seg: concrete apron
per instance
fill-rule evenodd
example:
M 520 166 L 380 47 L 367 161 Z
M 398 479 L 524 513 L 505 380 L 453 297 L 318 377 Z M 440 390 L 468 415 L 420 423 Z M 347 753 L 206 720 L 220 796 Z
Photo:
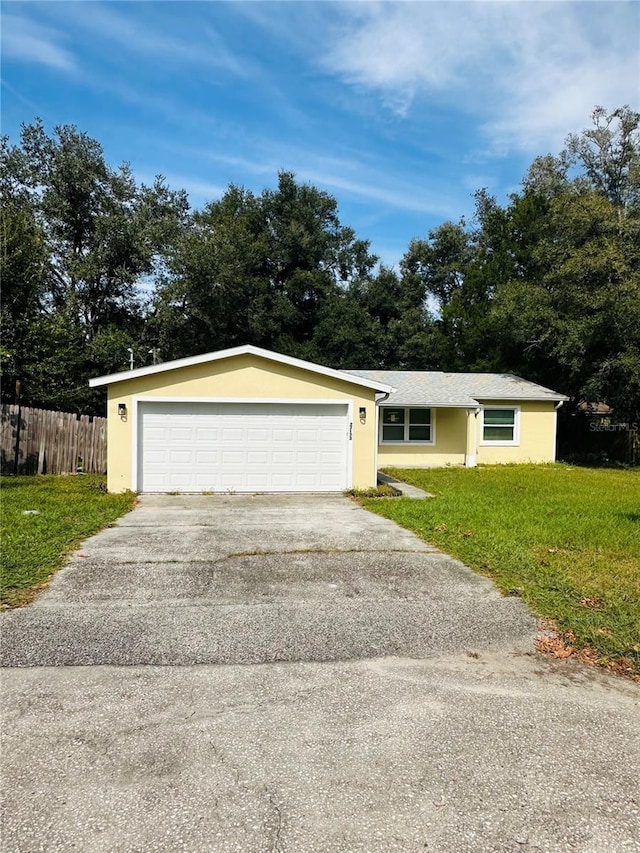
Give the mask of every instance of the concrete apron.
M 549 662 L 532 652 L 536 622 L 519 601 L 499 596 L 492 584 L 399 528 L 338 496 L 146 496 L 135 511 L 87 542 L 34 605 L 3 615 L 2 723 L 3 727 L 3 848 L 18 851 L 308 851 L 582 851 L 640 850 L 637 782 L 640 759 L 637 731 L 640 692 L 636 686 L 569 662 Z

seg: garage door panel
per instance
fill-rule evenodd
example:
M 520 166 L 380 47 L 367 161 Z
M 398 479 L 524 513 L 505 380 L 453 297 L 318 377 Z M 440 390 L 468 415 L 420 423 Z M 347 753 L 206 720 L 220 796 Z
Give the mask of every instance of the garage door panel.
M 195 433 L 195 437 L 197 442 L 214 442 L 218 441 L 219 436 L 218 434 L 219 432 L 217 428 L 210 428 L 196 427 Z
M 269 477 L 267 473 L 253 472 L 248 472 L 246 480 L 246 485 L 249 490 L 254 491 L 263 491 L 270 490 Z
M 269 442 L 269 431 L 266 429 L 258 429 L 250 427 L 247 430 L 247 440 L 250 442 Z
M 185 441 L 190 442 L 192 439 L 192 433 L 193 431 L 191 427 L 186 428 L 182 427 L 173 426 L 169 431 L 168 439 L 172 442 L 176 442 Z
M 145 491 L 227 491 L 252 491 L 341 490 L 347 487 L 347 404 L 284 404 L 146 403 L 142 401 L 139 410 L 139 488 Z
M 196 447 L 195 454 L 195 460 L 198 465 L 217 465 L 219 462 L 219 454 L 217 450 L 204 450 Z

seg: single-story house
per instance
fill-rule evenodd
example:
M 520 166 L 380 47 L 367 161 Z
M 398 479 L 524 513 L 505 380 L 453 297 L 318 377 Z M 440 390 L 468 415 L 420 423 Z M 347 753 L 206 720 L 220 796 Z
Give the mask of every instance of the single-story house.
M 108 487 L 110 491 L 189 492 L 335 491 L 376 485 L 378 469 L 387 466 L 422 467 L 517 462 L 549 462 L 555 459 L 557 409 L 567 397 L 512 375 L 372 370 L 338 370 L 248 345 L 94 378 L 91 387 L 108 387 Z

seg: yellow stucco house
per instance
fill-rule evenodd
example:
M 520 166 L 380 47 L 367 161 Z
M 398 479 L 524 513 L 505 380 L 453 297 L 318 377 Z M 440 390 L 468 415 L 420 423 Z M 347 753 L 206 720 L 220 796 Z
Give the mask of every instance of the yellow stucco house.
M 89 385 L 108 388 L 108 487 L 110 491 L 170 492 L 218 492 L 333 491 L 376 485 L 378 468 L 389 466 L 416 467 L 511 462 L 549 462 L 555 459 L 557 409 L 567 397 L 512 375 L 405 371 L 336 370 L 248 345 L 95 378 Z

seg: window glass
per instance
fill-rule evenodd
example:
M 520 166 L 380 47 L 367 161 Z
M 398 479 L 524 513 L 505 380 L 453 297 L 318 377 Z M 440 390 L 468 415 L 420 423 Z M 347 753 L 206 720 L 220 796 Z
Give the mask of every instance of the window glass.
M 431 441 L 431 410 L 423 408 L 398 408 L 382 407 L 382 441 L 399 443 L 408 441 L 423 442 Z
M 427 425 L 423 426 L 416 426 L 410 425 L 409 430 L 409 441 L 430 441 L 430 426 Z
M 430 424 L 431 418 L 431 409 L 409 409 L 409 420 L 410 424 Z
M 404 441 L 404 426 L 402 425 L 397 426 L 393 425 L 383 425 L 383 441 Z
M 484 409 L 484 423 L 492 425 L 514 425 L 515 421 L 515 409 Z
M 515 409 L 484 409 L 484 416 L 483 440 L 488 441 L 514 441 L 515 435 Z
M 383 424 L 404 424 L 405 414 L 405 410 L 402 408 L 383 408 Z

